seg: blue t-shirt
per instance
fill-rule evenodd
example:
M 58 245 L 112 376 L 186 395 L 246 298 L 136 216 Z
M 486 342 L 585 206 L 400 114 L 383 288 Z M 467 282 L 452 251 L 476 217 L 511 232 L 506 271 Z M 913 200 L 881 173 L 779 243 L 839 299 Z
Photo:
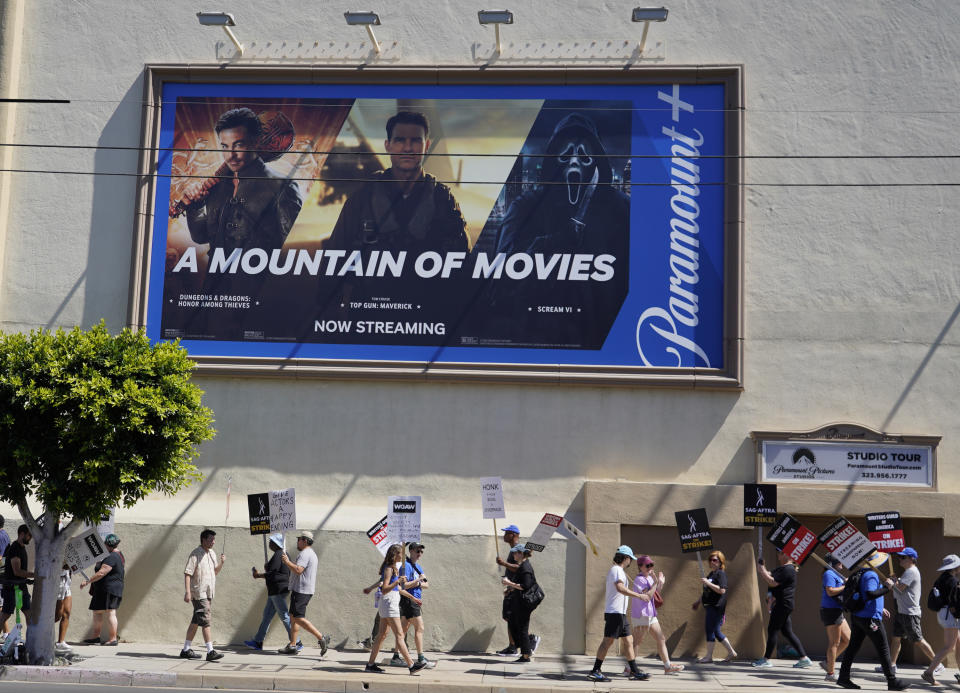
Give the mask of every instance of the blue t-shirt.
M 865 607 L 853 614 L 858 617 L 868 619 L 881 619 L 882 615 L 884 600 L 883 595 L 874 599 L 870 599 L 865 596 L 866 592 L 873 591 L 881 588 L 881 583 L 878 574 L 872 570 L 864 573 L 860 581 L 859 589 L 865 601 Z
M 822 586 L 832 588 L 842 587 L 844 584 L 844 580 L 841 575 L 831 568 L 827 568 L 823 573 L 822 580 Z M 820 606 L 822 608 L 830 608 L 841 609 L 842 605 L 837 597 L 830 596 L 824 588 L 822 595 Z
M 418 563 L 411 564 L 411 561 L 407 560 L 405 562 L 405 576 L 408 582 L 411 581 L 417 580 L 423 572 L 422 568 Z M 419 599 L 422 597 L 422 590 L 420 586 L 411 590 L 407 590 L 410 594 Z

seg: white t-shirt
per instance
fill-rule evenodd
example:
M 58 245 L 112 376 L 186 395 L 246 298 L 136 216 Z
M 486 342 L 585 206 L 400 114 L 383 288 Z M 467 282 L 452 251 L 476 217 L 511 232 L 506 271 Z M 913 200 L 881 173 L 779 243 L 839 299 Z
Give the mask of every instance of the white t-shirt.
M 900 578 L 900 583 L 908 587 L 901 593 L 896 587 L 892 591 L 896 600 L 898 612 L 905 615 L 921 615 L 922 611 L 920 607 L 921 587 L 921 577 L 918 568 L 914 565 L 907 569 Z
M 316 582 L 318 565 L 318 558 L 312 547 L 306 546 L 299 554 L 296 563 L 297 566 L 305 566 L 304 570 L 299 576 L 291 570 L 288 584 L 291 591 L 303 594 L 314 594 Z
M 628 585 L 626 574 L 620 565 L 614 564 L 610 569 L 606 578 L 606 588 L 605 613 L 612 613 L 627 614 L 629 600 L 628 596 L 617 591 L 616 583 L 619 582 L 626 586 Z

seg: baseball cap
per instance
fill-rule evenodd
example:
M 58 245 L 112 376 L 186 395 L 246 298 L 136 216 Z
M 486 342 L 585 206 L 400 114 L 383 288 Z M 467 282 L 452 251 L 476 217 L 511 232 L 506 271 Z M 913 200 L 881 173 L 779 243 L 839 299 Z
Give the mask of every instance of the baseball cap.
M 902 551 L 898 552 L 894 555 L 901 557 L 908 557 L 915 560 L 919 557 L 917 553 L 912 547 L 907 547 Z
M 304 538 L 308 539 L 312 541 L 314 540 L 314 536 L 312 532 L 308 530 L 303 530 L 297 534 L 297 538 Z
M 630 558 L 635 560 L 637 558 L 634 554 L 632 549 L 627 545 L 622 545 L 618 547 L 616 553 L 625 555 Z
M 272 542 L 281 548 L 285 548 L 284 534 L 279 532 L 270 534 L 268 538 L 270 542 Z
M 111 533 L 106 535 L 104 539 L 104 543 L 108 546 L 113 547 L 119 545 L 120 541 L 119 537 L 115 533 Z
M 422 550 L 426 548 L 425 547 L 422 543 L 412 543 L 408 545 L 409 552 L 410 551 Z
M 516 525 L 512 524 L 510 524 L 502 529 L 502 532 L 510 532 L 518 534 L 520 534 L 520 530 L 519 529 Z

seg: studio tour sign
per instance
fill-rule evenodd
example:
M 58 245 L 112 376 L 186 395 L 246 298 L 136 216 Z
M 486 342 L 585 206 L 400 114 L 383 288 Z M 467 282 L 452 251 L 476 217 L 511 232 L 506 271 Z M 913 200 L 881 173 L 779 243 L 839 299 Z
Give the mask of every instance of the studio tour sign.
M 752 432 L 757 450 L 759 483 L 885 486 L 935 488 L 936 483 L 936 448 L 940 440 L 938 436 L 891 435 L 856 424 L 837 423 L 807 432 Z

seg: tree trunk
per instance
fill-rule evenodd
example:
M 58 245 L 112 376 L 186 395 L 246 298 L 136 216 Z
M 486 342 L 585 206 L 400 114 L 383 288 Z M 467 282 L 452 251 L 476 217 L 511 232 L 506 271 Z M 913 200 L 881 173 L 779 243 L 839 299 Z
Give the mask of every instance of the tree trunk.
M 35 548 L 35 577 L 31 592 L 32 601 L 25 639 L 28 661 L 31 665 L 49 665 L 53 663 L 55 655 L 54 649 L 56 633 L 55 613 L 59 581 L 66 540 L 65 535 L 57 531 L 54 522 L 53 537 L 46 536 L 49 528 L 42 529 L 39 534 L 34 536 Z

